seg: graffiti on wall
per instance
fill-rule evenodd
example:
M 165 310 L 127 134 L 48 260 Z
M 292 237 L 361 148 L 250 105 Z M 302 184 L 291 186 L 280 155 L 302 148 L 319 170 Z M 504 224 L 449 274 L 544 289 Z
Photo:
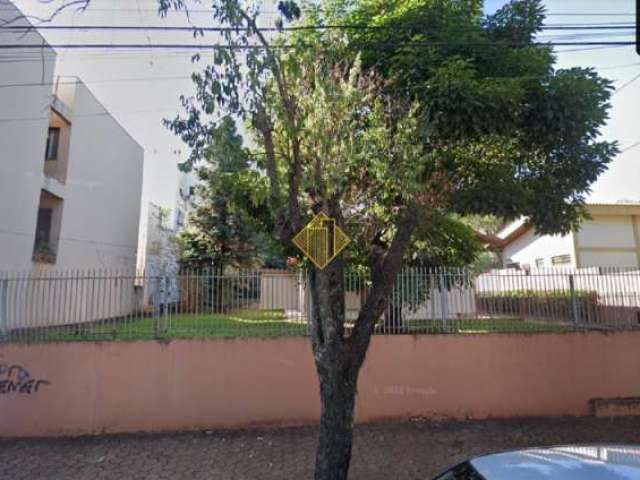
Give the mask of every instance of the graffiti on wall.
M 20 365 L 0 364 L 0 395 L 11 394 L 23 394 L 30 395 L 39 391 L 44 386 L 51 384 L 48 380 L 33 377 L 27 369 Z

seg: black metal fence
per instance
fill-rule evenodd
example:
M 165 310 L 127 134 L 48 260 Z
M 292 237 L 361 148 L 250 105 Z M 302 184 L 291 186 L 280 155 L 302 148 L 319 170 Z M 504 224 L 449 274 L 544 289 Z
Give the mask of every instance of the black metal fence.
M 261 270 L 224 272 L 186 271 L 167 276 L 128 271 L 86 271 L 35 273 L 5 273 L 0 276 L 0 341 L 11 342 L 201 338 L 257 336 L 307 335 L 307 320 L 310 307 L 305 271 Z M 640 270 L 595 268 L 571 270 L 494 270 L 480 274 L 458 268 L 406 268 L 398 276 L 395 287 L 389 293 L 389 307 L 379 320 L 376 330 L 377 334 L 417 334 L 506 332 L 545 332 L 593 329 L 620 330 L 640 328 Z M 355 321 L 371 286 L 368 274 L 361 272 L 348 272 L 345 277 L 347 333 Z

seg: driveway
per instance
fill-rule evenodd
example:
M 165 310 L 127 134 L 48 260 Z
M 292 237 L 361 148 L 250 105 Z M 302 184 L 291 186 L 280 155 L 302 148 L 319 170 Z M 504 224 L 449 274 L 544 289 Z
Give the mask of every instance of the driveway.
M 40 440 L 0 440 L 0 479 L 29 479 L 186 479 L 229 480 L 312 479 L 317 430 L 313 427 L 215 431 L 152 435 L 126 435 Z M 470 456 L 493 451 L 530 446 L 593 442 L 640 443 L 640 417 L 613 419 L 577 418 L 498 420 L 455 422 L 436 422 L 416 421 L 356 426 L 351 475 L 352 480 L 428 479 L 449 465 Z

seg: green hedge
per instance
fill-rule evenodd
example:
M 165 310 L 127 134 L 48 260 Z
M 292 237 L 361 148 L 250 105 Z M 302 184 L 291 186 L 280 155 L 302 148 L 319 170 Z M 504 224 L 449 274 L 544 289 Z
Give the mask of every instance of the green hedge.
M 477 293 L 476 298 L 476 306 L 479 313 L 487 315 L 515 315 L 520 317 L 570 322 L 574 320 L 571 292 L 567 290 L 544 291 L 532 290 L 509 290 L 511 291 Z M 585 321 L 595 317 L 598 300 L 598 295 L 596 291 L 578 290 L 574 292 L 578 316 L 578 320 Z
M 541 299 L 556 298 L 571 298 L 571 292 L 568 290 L 553 290 L 549 291 L 533 290 L 505 290 L 507 291 L 493 292 L 483 292 L 477 293 L 477 297 L 482 298 L 537 298 Z M 585 298 L 593 298 L 597 300 L 598 295 L 596 291 L 584 290 L 575 290 L 575 296 Z

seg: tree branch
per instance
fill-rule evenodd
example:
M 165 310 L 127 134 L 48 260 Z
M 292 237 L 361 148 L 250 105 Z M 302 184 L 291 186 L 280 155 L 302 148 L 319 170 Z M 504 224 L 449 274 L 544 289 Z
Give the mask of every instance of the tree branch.
M 359 314 L 351 335 L 348 340 L 355 356 L 353 368 L 359 369 L 364 359 L 370 339 L 375 327 L 375 322 L 384 312 L 388 305 L 388 294 L 393 285 L 402 266 L 402 262 L 405 250 L 408 246 L 417 223 L 417 213 L 415 208 L 409 206 L 397 223 L 395 235 L 386 253 L 381 252 L 382 247 L 374 246 L 372 250 L 371 266 L 372 272 L 372 288 Z
M 270 187 L 270 203 L 275 216 L 275 224 L 278 235 L 283 242 L 291 240 L 292 232 L 287 228 L 280 196 L 281 193 L 278 170 L 278 163 L 273 136 L 273 125 L 263 105 L 261 105 L 254 116 L 254 126 L 262 134 L 265 150 L 267 175 L 269 179 Z
M 49 23 L 59 14 L 63 11 L 71 7 L 75 7 L 75 13 L 83 12 L 87 9 L 91 1 L 92 0 L 71 0 L 64 2 L 58 7 L 47 17 L 41 17 L 30 15 L 19 15 L 10 19 L 0 21 L 0 26 L 4 27 L 23 19 L 30 21 L 34 20 L 38 22 L 38 24 Z M 55 2 L 57 0 L 39 0 L 39 3 L 48 4 Z M 0 2 L 0 5 L 7 4 L 3 2 Z
M 256 24 L 255 19 L 248 14 L 245 10 L 239 7 L 239 13 L 246 22 L 250 29 L 254 32 L 265 51 L 266 56 L 271 68 L 284 109 L 289 124 L 292 143 L 292 159 L 289 172 L 288 207 L 289 219 L 288 223 L 289 227 L 289 240 L 301 227 L 301 223 L 300 208 L 298 200 L 299 190 L 299 179 L 301 171 L 300 142 L 297 131 L 297 121 L 295 104 L 289 94 L 278 59 L 273 52 L 269 43 Z
M 344 335 L 345 329 L 344 276 L 344 262 L 342 258 L 337 258 L 323 270 L 312 269 L 310 273 L 311 278 L 310 292 L 312 296 L 311 329 L 313 349 L 317 368 L 322 369 L 334 363 L 339 352 L 345 351 L 345 339 Z M 335 357 L 332 359 L 326 356 Z

